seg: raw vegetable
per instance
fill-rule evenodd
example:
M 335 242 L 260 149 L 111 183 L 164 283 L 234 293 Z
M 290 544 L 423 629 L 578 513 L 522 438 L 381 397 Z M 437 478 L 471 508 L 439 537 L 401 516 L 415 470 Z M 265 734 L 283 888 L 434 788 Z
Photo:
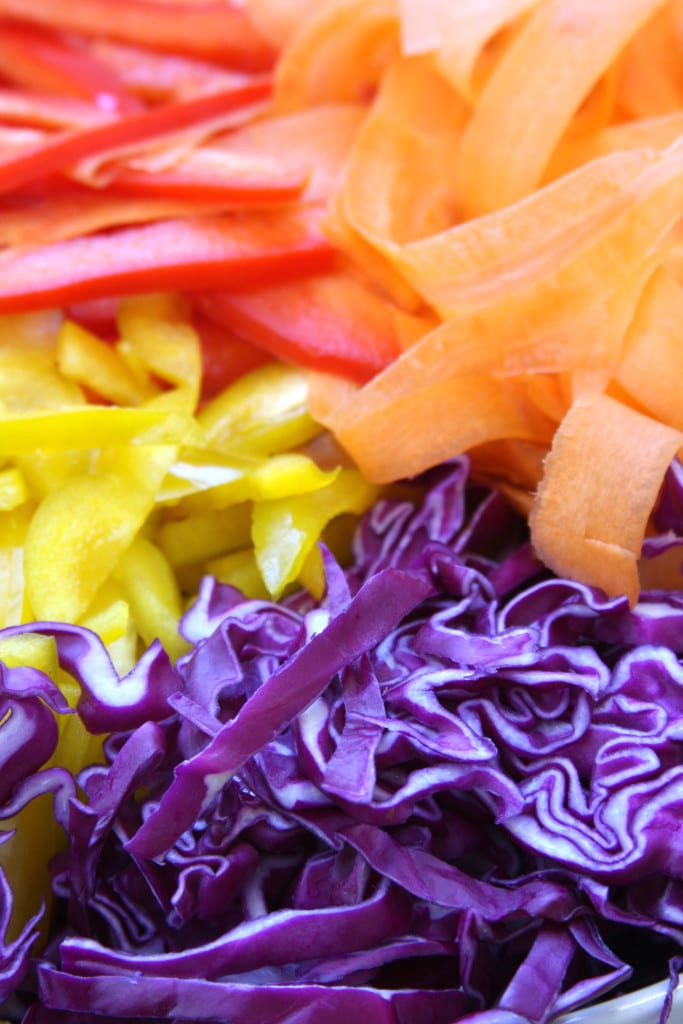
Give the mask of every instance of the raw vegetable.
M 0 847 L 0 982 L 8 1016 L 44 1024 L 83 1020 L 240 1018 L 283 1024 L 358 1014 L 374 1022 L 537 1022 L 618 988 L 680 970 L 679 890 L 682 477 L 679 328 L 683 279 L 680 6 L 677 0 L 493 0 L 489 3 L 398 0 L 251 0 L 244 4 L 160 0 L 0 0 L 0 460 L 0 622 L 13 624 L 0 638 L 1 817 L 14 832 Z M 374 505 L 349 553 L 347 522 L 377 499 L 380 485 L 444 464 Z
M 276 1022 L 339 1020 L 351 1011 L 382 1022 L 541 1022 L 627 982 L 643 985 L 650 969 L 660 977 L 681 943 L 677 882 L 681 854 L 670 833 L 680 809 L 680 594 L 644 593 L 638 607 L 551 574 L 531 554 L 523 526 L 496 491 L 469 484 L 463 459 L 418 482 L 400 499 L 381 499 L 365 517 L 355 538 L 353 564 L 345 571 L 326 553 L 327 593 L 320 605 L 303 592 L 278 604 L 251 600 L 207 577 L 181 628 L 192 649 L 173 669 L 155 644 L 128 678 L 117 682 L 98 639 L 81 629 L 47 623 L 1 632 L 0 648 L 25 641 L 29 628 L 54 645 L 60 664 L 80 685 L 79 717 L 89 729 L 115 730 L 105 743 L 105 761 L 79 774 L 80 796 L 66 770 L 48 767 L 55 726 L 46 730 L 40 748 L 18 733 L 11 762 L 18 784 L 2 815 L 29 807 L 37 789 L 55 793 L 55 815 L 69 841 L 51 869 L 63 926 L 26 974 L 27 933 L 5 949 L 4 990 L 33 1003 L 25 1021 L 153 1019 L 211 1020 L 225 1015 Z M 15 666 L 2 677 L 5 700 L 20 714 L 54 720 L 41 698 L 61 713 L 60 695 L 45 674 Z M 683 544 L 681 467 L 665 480 L 661 543 Z M 5 846 L 8 865 L 22 840 L 21 830 Z
M 328 269 L 334 264 L 334 251 L 319 230 L 319 217 L 311 210 L 282 211 L 275 215 L 241 214 L 170 220 L 104 234 L 58 242 L 41 248 L 0 254 L 0 312 L 16 312 L 116 294 L 142 293 L 165 288 L 183 287 L 189 291 L 220 285 L 238 287 L 269 283 L 302 273 Z
M 57 8 L 48 0 L 1 0 L 0 13 L 56 29 L 81 33 L 85 36 L 104 36 L 183 54 L 217 58 L 235 66 L 251 70 L 269 68 L 274 56 L 273 50 L 256 30 L 243 4 L 228 2 L 178 2 L 174 0 L 154 0 L 153 4 L 140 0 L 68 0 Z

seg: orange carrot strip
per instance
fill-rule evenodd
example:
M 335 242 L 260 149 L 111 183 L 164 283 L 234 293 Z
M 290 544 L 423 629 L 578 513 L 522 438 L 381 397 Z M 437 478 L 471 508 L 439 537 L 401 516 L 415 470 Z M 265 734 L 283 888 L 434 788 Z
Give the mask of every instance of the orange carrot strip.
M 683 345 L 681 341 L 681 327 L 683 323 L 683 287 L 661 270 L 653 278 L 645 290 L 633 321 L 625 339 L 624 352 L 615 377 L 616 381 L 638 406 L 644 408 L 651 415 L 679 431 L 683 431 Z
M 504 439 L 475 446 L 469 453 L 473 469 L 479 476 L 484 475 L 498 484 L 505 482 L 530 494 L 535 492 L 543 474 L 543 464 L 548 452 L 548 445 L 515 439 Z
M 338 187 L 340 176 L 350 148 L 365 111 L 361 105 L 349 103 L 334 103 L 294 112 L 289 114 L 258 119 L 213 140 L 212 144 L 237 155 L 248 154 L 254 159 L 261 158 L 270 162 L 275 158 L 282 170 L 283 175 L 307 175 L 308 183 L 302 198 L 306 201 L 326 201 Z
M 320 423 L 324 425 L 329 423 L 337 410 L 357 393 L 359 389 L 358 384 L 344 376 L 319 370 L 315 370 L 308 373 L 308 407 L 313 417 Z
M 632 605 L 637 599 L 639 587 L 637 564 L 648 520 L 666 469 L 683 444 L 683 433 L 643 415 L 604 395 L 586 393 L 578 398 L 556 433 L 530 519 L 532 543 L 539 557 L 556 573 L 600 587 L 610 596 L 626 594 Z
M 474 99 L 474 71 L 477 60 L 486 43 L 505 27 L 535 6 L 539 0 L 488 0 L 484 3 L 478 0 L 417 0 L 399 0 L 401 23 L 401 50 L 405 54 L 410 56 L 435 50 L 440 71 L 469 101 Z
M 683 73 L 680 40 L 673 3 L 667 3 L 653 15 L 627 46 L 620 62 L 618 99 L 619 119 L 643 118 L 680 111 L 683 106 Z
M 494 69 L 467 129 L 459 155 L 458 185 L 469 216 L 496 210 L 530 193 L 537 185 L 554 148 L 580 104 L 626 43 L 664 0 L 569 0 L 545 0 L 535 10 Z
M 656 589 L 674 591 L 681 591 L 681 576 L 683 572 L 683 547 L 676 545 L 651 558 L 641 558 L 638 563 L 638 571 L 641 589 Z
M 361 413 L 358 407 L 363 404 L 363 389 L 351 397 L 325 421 L 345 450 L 350 454 L 365 476 L 373 482 L 384 483 L 406 476 L 411 476 L 484 442 L 507 438 L 519 438 L 542 443 L 549 443 L 555 425 L 525 400 L 523 386 L 513 378 L 499 378 L 490 373 L 466 373 L 417 384 L 410 393 L 397 394 L 381 405 Z
M 349 225 L 386 254 L 385 243 L 399 244 L 434 234 L 452 225 L 455 219 L 455 201 L 452 177 L 454 158 L 468 112 L 466 105 L 436 70 L 431 55 L 409 59 L 401 58 L 392 63 L 385 72 L 379 92 L 368 116 L 359 129 L 347 165 L 342 198 L 344 213 Z
M 279 50 L 289 43 L 302 23 L 316 11 L 320 9 L 321 0 L 246 0 L 248 11 L 256 27 L 263 37 Z
M 564 139 L 555 152 L 544 174 L 544 182 L 549 182 L 603 156 L 623 150 L 644 148 L 665 149 L 683 135 L 683 109 L 673 113 L 613 124 L 587 135 L 575 136 Z
M 325 232 L 334 244 L 382 290 L 402 309 L 412 312 L 418 312 L 424 305 L 424 301 L 418 292 L 412 287 L 392 264 L 389 259 L 350 224 L 345 215 L 342 192 L 332 196 L 328 204 L 325 225 Z
M 464 334 L 500 350 L 500 368 L 509 372 L 540 371 L 615 364 L 625 330 L 631 318 L 640 291 L 664 251 L 667 235 L 678 219 L 683 201 L 683 147 L 677 146 L 663 152 L 633 151 L 603 158 L 550 185 L 512 207 L 404 247 L 395 257 L 412 283 L 449 322 L 419 345 L 421 363 L 434 374 L 447 370 L 449 354 Z M 588 325 L 593 334 L 582 338 L 581 330 Z
M 314 15 L 303 23 L 281 55 L 275 72 L 274 107 L 279 112 L 286 112 L 321 103 L 365 101 L 372 95 L 384 69 L 398 50 L 398 24 L 394 3 L 390 0 L 336 0 L 319 8 Z

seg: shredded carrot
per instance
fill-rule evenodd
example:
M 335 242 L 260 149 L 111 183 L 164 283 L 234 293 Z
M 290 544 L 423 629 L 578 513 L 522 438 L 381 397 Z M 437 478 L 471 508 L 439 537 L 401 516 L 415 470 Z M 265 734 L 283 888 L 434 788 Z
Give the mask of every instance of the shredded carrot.
M 467 129 L 459 157 L 459 187 L 466 199 L 469 214 L 489 212 L 530 193 L 538 184 L 549 157 L 580 104 L 629 39 L 663 0 L 588 0 L 546 0 L 536 8 L 491 75 Z
M 637 561 L 644 537 L 648 518 L 667 467 L 683 444 L 683 433 L 645 416 L 606 396 L 588 392 L 579 397 L 557 430 L 530 518 L 532 540 L 539 555 L 557 574 L 577 577 L 610 593 L 625 593 L 633 603 L 638 595 Z
M 458 4 L 450 0 L 399 0 L 402 31 L 402 52 L 407 55 L 436 52 L 438 67 L 445 77 L 452 82 L 466 99 L 475 99 L 475 69 L 487 43 L 536 5 L 539 0 L 488 0 L 483 4 L 478 0 L 459 0 Z
M 276 70 L 275 104 L 277 109 L 283 112 L 326 102 L 354 102 L 367 99 L 374 91 L 384 69 L 398 48 L 398 24 L 393 3 L 389 0 L 333 0 L 315 8 L 315 13 L 298 28 L 282 55 Z

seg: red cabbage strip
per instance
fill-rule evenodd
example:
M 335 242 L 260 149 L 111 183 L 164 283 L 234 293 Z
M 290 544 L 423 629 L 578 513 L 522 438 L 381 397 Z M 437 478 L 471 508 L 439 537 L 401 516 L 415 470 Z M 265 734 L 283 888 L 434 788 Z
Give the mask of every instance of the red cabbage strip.
M 12 906 L 12 893 L 4 873 L 0 868 L 0 1000 L 4 1000 L 14 992 L 26 972 L 30 953 L 38 933 L 37 925 L 41 915 L 40 913 L 28 921 L 14 941 L 7 942 L 6 937 Z M 4 841 L 4 837 L 0 839 L 0 844 Z
M 162 798 L 159 808 L 145 822 L 128 844 L 128 851 L 135 857 L 156 857 L 161 855 L 192 825 L 203 808 L 251 756 L 272 739 L 325 689 L 335 674 L 376 644 L 422 601 L 433 592 L 433 584 L 425 573 L 386 570 L 366 582 L 345 609 L 303 647 L 251 697 L 236 716 L 220 730 L 201 753 L 177 767 L 174 780 Z
M 74 676 L 84 689 L 77 709 L 86 726 L 93 733 L 134 728 L 146 721 L 160 719 L 168 715 L 168 697 L 181 687 L 181 682 L 159 642 L 153 643 L 126 677 L 120 678 L 113 667 L 106 648 L 97 635 L 84 627 L 50 622 L 40 622 L 3 629 L 2 636 L 9 637 L 29 632 L 53 637 L 56 643 L 60 667 Z
M 41 991 L 48 1006 L 54 1009 L 77 1010 L 82 1007 L 93 1013 L 103 1013 L 120 1017 L 141 1016 L 166 1019 L 176 1018 L 195 1021 L 256 1021 L 260 1024 L 313 1024 L 324 1020 L 326 1024 L 348 1024 L 349 1015 L 357 1015 L 358 1019 L 378 1024 L 447 1024 L 462 1016 L 464 1001 L 462 992 L 450 990 L 437 992 L 404 990 L 386 991 L 361 987 L 222 983 L 195 979 L 174 979 L 159 977 L 103 976 L 86 978 L 57 971 L 46 965 L 39 967 Z
M 64 971 L 76 970 L 87 975 L 117 974 L 131 971 L 160 976 L 182 978 L 200 977 L 210 979 L 229 974 L 240 974 L 268 965 L 288 964 L 296 961 L 317 960 L 373 947 L 402 932 L 410 924 L 410 902 L 402 891 L 383 882 L 371 897 L 353 906 L 340 906 L 314 910 L 273 912 L 265 918 L 244 922 L 212 943 L 179 953 L 130 957 L 123 953 L 111 951 L 90 940 L 66 939 L 61 945 L 61 960 Z
M 446 907 L 468 907 L 488 921 L 493 922 L 516 915 L 531 917 L 541 916 L 550 920 L 560 921 L 569 918 L 576 910 L 576 896 L 561 885 L 534 878 L 520 881 L 512 888 L 497 886 L 482 880 L 473 878 L 420 848 L 407 848 L 394 841 L 383 830 L 366 825 L 354 825 L 343 829 L 341 834 L 345 841 L 355 848 L 381 876 L 390 878 L 409 892 L 431 903 Z

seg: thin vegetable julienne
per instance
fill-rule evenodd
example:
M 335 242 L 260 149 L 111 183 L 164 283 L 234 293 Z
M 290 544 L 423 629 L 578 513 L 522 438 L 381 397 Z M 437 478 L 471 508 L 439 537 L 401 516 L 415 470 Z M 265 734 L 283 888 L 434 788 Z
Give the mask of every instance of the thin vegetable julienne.
M 213 286 L 238 288 L 283 281 L 301 274 L 330 269 L 335 261 L 335 252 L 319 230 L 319 215 L 315 210 L 285 211 L 229 215 L 168 221 L 60 242 L 39 248 L 0 254 L 0 312 L 22 311 L 98 297 L 172 289 L 194 291 Z
M 244 5 L 233 1 L 207 0 L 201 3 L 157 1 L 151 4 L 141 0 L 62 0 L 58 5 L 49 0 L 0 0 L 0 14 L 22 19 L 60 31 L 78 32 L 86 36 L 110 36 L 115 39 L 148 46 L 155 49 L 218 59 L 230 65 L 247 70 L 265 70 L 272 66 L 275 54 L 271 46 L 256 29 Z
M 396 325 L 387 304 L 371 290 L 349 275 L 340 271 L 331 274 L 310 276 L 300 280 L 242 293 L 210 292 L 198 298 L 201 309 L 210 317 L 277 358 L 314 369 L 337 372 L 361 382 L 369 379 L 386 367 L 399 355 L 401 348 Z
M 95 107 L 109 112 L 130 113 L 141 109 L 141 102 L 129 92 L 125 84 L 113 70 L 82 46 L 70 44 L 63 38 L 42 30 L 37 26 L 25 26 L 18 23 L 5 22 L 0 33 L 0 71 L 7 80 L 35 92 L 45 92 L 63 96 L 72 96 L 89 100 Z
M 265 99 L 271 90 L 270 79 L 266 76 L 259 76 L 243 84 L 231 86 L 218 92 L 172 103 L 112 120 L 107 123 L 45 139 L 40 147 L 0 161 L 0 194 L 74 167 L 79 161 L 101 154 L 116 155 L 119 151 L 146 144 L 200 124 L 219 120 L 235 109 Z

